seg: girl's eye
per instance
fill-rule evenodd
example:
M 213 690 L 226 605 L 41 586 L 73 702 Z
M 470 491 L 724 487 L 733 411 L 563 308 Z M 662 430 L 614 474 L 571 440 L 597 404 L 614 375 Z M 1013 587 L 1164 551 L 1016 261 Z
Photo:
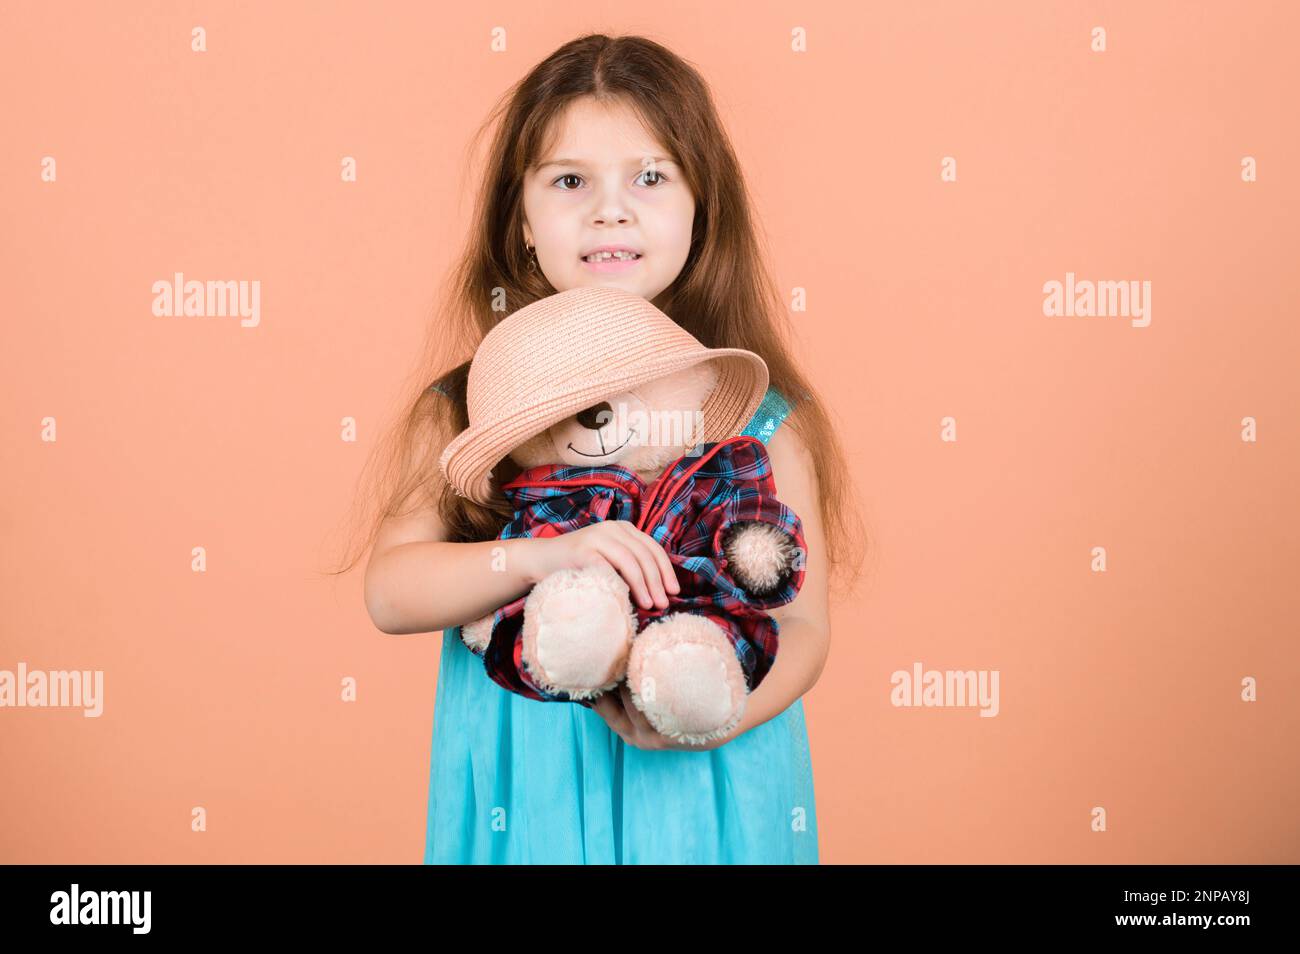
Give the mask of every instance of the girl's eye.
M 667 177 L 660 171 L 652 168 L 645 171 L 642 175 L 654 177 L 654 181 L 648 184 L 653 186 L 657 185 L 662 181 L 668 181 Z M 569 173 L 561 176 L 554 180 L 552 184 L 558 184 L 570 179 L 581 180 L 582 177 L 577 174 Z M 562 191 L 573 191 L 573 189 L 562 187 Z

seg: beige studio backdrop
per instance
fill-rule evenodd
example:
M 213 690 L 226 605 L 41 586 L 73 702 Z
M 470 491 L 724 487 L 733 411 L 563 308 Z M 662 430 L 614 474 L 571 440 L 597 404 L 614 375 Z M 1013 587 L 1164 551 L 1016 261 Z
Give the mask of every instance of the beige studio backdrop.
M 103 711 L 15 706 L 0 709 L 0 862 L 420 862 L 440 635 L 384 636 L 365 614 L 360 573 L 326 577 L 364 458 L 392 411 L 467 225 L 475 174 L 466 146 L 498 95 L 559 44 L 588 31 L 642 34 L 670 46 L 705 74 L 744 166 L 780 288 L 807 308 L 792 312 L 796 351 L 843 427 L 873 542 L 861 590 L 834 604 L 830 660 L 806 701 L 822 862 L 1300 862 L 1297 810 L 1297 347 L 1297 7 L 1287 3 L 661 3 L 615 9 L 546 4 L 8 3 L 0 14 L 0 267 L 4 274 L 0 669 L 99 671 Z M 174 277 L 258 283 L 257 319 L 155 316 L 153 283 Z M 998 674 L 997 706 L 894 706 L 891 676 L 912 669 Z M 1122 315 L 1049 314 L 1052 281 L 1074 300 L 1083 283 L 1123 282 L 1135 292 Z M 356 159 L 356 182 L 340 178 L 342 157 Z

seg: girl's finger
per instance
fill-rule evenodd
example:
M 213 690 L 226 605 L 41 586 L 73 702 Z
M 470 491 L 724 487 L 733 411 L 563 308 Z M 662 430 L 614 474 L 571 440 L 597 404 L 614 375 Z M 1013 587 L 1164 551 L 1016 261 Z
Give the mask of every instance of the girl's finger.
M 653 605 L 651 597 L 639 563 L 627 547 L 616 541 L 601 541 L 596 548 L 596 552 L 609 563 L 623 578 L 636 595 L 638 602 L 647 610 Z
M 655 560 L 666 592 L 680 593 L 680 586 L 677 580 L 674 566 L 663 547 L 653 537 L 626 521 L 622 521 L 634 536 L 643 541 Z
M 636 706 L 631 697 L 630 690 L 626 682 L 620 685 L 619 690 L 623 703 L 624 714 L 636 735 L 656 736 L 660 733 L 651 725 L 646 717 Z
M 631 698 L 629 687 L 625 681 L 618 687 L 625 715 L 629 722 L 635 728 L 646 724 L 645 717 L 637 708 Z
M 631 725 L 622 706 L 617 699 L 607 693 L 594 700 L 593 707 L 606 722 L 610 729 L 626 741 L 626 734 L 631 731 Z
M 634 532 L 625 535 L 626 545 L 639 563 L 653 599 L 658 606 L 665 609 L 668 604 L 668 598 L 664 586 L 661 568 L 655 559 L 652 551 L 653 541 L 643 534 L 638 535 Z M 627 521 L 617 521 L 622 524 Z

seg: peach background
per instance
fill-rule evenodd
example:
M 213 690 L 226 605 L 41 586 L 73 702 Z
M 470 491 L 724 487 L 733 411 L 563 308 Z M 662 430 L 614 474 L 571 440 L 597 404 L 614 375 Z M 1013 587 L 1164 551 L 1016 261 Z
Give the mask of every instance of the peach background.
M 392 405 L 467 219 L 465 144 L 499 92 L 562 42 L 589 30 L 647 34 L 695 62 L 710 81 L 750 178 L 782 288 L 808 288 L 797 348 L 846 427 L 877 547 L 863 591 L 835 607 L 831 659 L 807 704 L 823 862 L 1300 862 L 1297 672 L 1297 239 L 1296 10 L 1290 3 L 702 4 L 691 0 L 594 12 L 546 4 L 6 4 L 0 22 L 5 150 L 0 152 L 0 256 L 4 273 L 2 668 L 104 669 L 107 711 L 96 721 L 71 710 L 1 710 L 0 862 L 415 862 L 422 858 L 439 634 L 385 637 L 368 622 L 358 570 L 336 582 L 320 575 L 364 457 Z M 919 661 L 928 668 L 1001 670 L 1001 714 L 891 707 L 889 674 Z M 262 323 L 152 317 L 150 284 L 179 270 L 194 278 L 262 281 Z M 1069 271 L 1082 278 L 1151 280 L 1153 323 L 1043 317 L 1041 285 Z M 359 157 L 359 183 L 339 182 L 342 155 Z M 209 52 L 189 52 L 191 26 L 207 27 Z M 489 30 L 507 27 L 509 52 L 489 53 Z M 808 29 L 808 53 L 789 52 L 791 27 Z M 208 547 L 208 573 L 190 572 L 193 545 Z M 338 701 L 343 676 L 360 681 L 355 705 Z M 359 443 L 340 441 L 339 420 L 360 421 Z M 1089 51 L 1092 26 L 1107 27 L 1109 51 Z M 43 416 L 58 417 L 58 443 L 39 440 Z M 1239 701 L 1245 675 L 1259 679 L 1259 702 Z M 190 832 L 193 805 L 208 808 L 208 832 Z M 1259 420 L 1258 444 L 1238 438 L 1245 415 Z M 1089 831 L 1092 806 L 1107 808 L 1109 831 Z M 39 181 L 44 155 L 58 159 L 58 183 Z M 1109 572 L 1089 571 L 1095 545 L 1108 548 Z M 958 158 L 958 182 L 939 181 L 945 155 Z M 1240 181 L 1244 155 L 1257 157 L 1259 181 Z M 958 442 L 938 439 L 945 415 L 957 418 Z

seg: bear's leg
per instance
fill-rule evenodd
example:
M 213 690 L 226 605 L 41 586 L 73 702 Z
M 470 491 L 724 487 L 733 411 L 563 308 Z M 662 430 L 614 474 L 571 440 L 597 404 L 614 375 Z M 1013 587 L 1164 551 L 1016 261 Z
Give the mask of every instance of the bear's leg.
M 587 568 L 559 570 L 542 579 L 525 599 L 523 624 L 518 639 L 522 641 L 521 656 L 530 676 L 541 689 L 553 693 L 563 692 L 573 699 L 586 699 L 617 686 L 624 676 L 628 654 L 637 625 L 626 582 L 609 564 L 602 563 Z
M 736 726 L 743 712 L 748 691 L 744 674 L 731 639 L 726 631 L 705 616 L 677 612 L 649 624 L 634 640 L 628 661 L 627 682 L 634 703 L 655 729 L 664 735 L 696 746 L 724 736 Z

